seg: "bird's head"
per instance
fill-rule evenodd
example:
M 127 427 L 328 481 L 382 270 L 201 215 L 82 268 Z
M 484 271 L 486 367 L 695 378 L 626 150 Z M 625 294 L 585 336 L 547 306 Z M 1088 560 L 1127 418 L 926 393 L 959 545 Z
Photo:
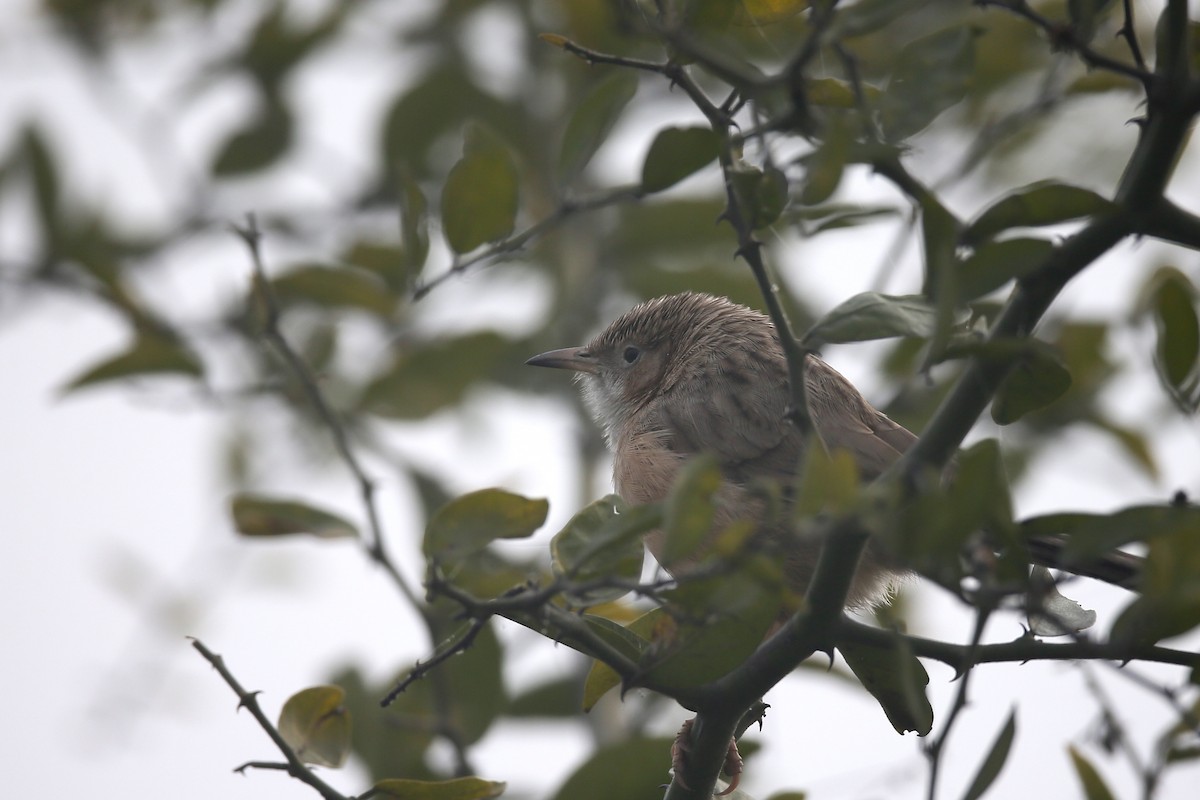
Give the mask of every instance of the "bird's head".
M 739 327 L 748 321 L 761 329 L 766 320 L 760 314 L 723 298 L 697 293 L 685 293 L 656 298 L 642 303 L 618 318 L 587 344 L 542 353 L 528 360 L 529 365 L 575 370 L 585 401 L 611 442 L 637 412 L 677 383 L 689 370 L 711 367 L 725 357 L 730 345 L 737 345 Z

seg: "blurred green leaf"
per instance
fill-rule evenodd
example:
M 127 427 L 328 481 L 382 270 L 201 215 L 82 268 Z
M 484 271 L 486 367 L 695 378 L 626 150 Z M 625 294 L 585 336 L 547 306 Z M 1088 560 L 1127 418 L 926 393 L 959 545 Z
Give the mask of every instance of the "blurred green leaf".
M 666 686 L 681 688 L 701 685 L 715 680 L 741 664 L 758 647 L 781 612 L 783 596 L 781 564 L 763 555 L 748 558 L 736 570 L 710 577 L 680 577 L 678 587 L 664 593 L 678 617 L 664 616 L 657 625 L 652 645 L 643 657 L 647 675 L 656 682 Z
M 876 32 L 915 10 L 927 5 L 927 0 L 860 0 L 837 13 L 830 28 L 829 34 L 832 40 L 862 36 Z
M 900 51 L 885 92 L 879 104 L 880 120 L 886 141 L 896 143 L 905 140 L 925 128 L 941 113 L 959 102 L 967 93 L 974 64 L 974 41 L 976 33 L 969 25 L 958 24 L 911 42 Z
M 556 574 L 567 577 L 577 583 L 610 579 L 636 583 L 645 557 L 640 535 L 659 524 L 661 513 L 654 507 L 631 508 L 615 495 L 609 495 L 590 504 L 576 514 L 551 541 L 552 562 Z M 571 590 L 570 594 L 585 605 L 594 605 L 613 600 L 629 592 L 620 587 L 594 588 L 581 595 Z
M 937 313 L 922 296 L 891 296 L 868 291 L 854 296 L 835 307 L 806 332 L 803 338 L 805 346 L 818 346 L 828 343 L 841 343 L 904 336 L 923 338 L 932 334 L 935 329 Z
M 301 760 L 307 763 L 336 768 L 341 766 L 349 752 L 351 722 L 350 715 L 344 706 L 345 693 L 339 686 L 318 686 L 305 689 L 291 696 L 282 708 L 277 726 L 278 732 Z
M 317 47 L 330 39 L 338 30 L 349 9 L 342 4 L 335 4 L 309 26 L 301 27 L 296 21 L 297 15 L 290 14 L 285 3 L 274 3 L 260 19 L 240 56 L 241 65 L 254 76 L 265 91 L 274 94 L 285 77 L 308 58 Z
M 1113 625 L 1110 638 L 1117 643 L 1155 643 L 1167 638 L 1187 633 L 1200 625 L 1200 526 L 1193 525 L 1152 538 L 1149 542 L 1139 589 L 1141 593 L 1121 613 Z
M 741 166 L 730 171 L 730 178 L 746 218 L 752 229 L 756 230 L 768 226 L 777 220 L 787 203 L 788 193 L 787 179 L 783 172 L 771 166 L 761 170 L 753 167 Z
M 1067 7 L 1073 36 L 1076 41 L 1085 44 L 1093 40 L 1097 31 L 1097 27 L 1106 12 L 1112 8 L 1112 0 L 1067 0 Z
M 1002 727 L 967 791 L 964 796 L 964 800 L 977 800 L 984 795 L 991 786 L 1002 769 L 1008 757 L 1015 734 L 1016 726 L 1015 707 L 1010 713 L 1005 723 Z
M 409 779 L 385 779 L 374 783 L 372 797 L 387 800 L 488 800 L 501 796 L 506 788 L 506 783 L 489 781 L 475 777 L 464 777 L 443 781 L 425 781 Z
M 701 545 L 711 536 L 716 507 L 716 495 L 721 485 L 722 477 L 716 459 L 708 454 L 690 460 L 679 473 L 667 502 L 663 532 L 664 536 L 660 558 L 663 565 L 668 568 L 701 558 Z
M 23 164 L 27 170 L 31 181 L 39 219 L 46 239 L 53 239 L 53 234 L 61 225 L 59 218 L 59 200 L 60 192 L 58 171 L 55 159 L 41 132 L 36 126 L 26 124 L 21 135 L 21 144 L 18 151 L 18 163 Z
M 294 120 L 291 112 L 280 100 L 270 99 L 249 124 L 230 136 L 221 148 L 213 163 L 212 172 L 216 177 L 230 177 L 263 170 L 278 161 L 289 150 L 294 134 Z
M 1020 279 L 1036 271 L 1056 249 L 1053 243 L 1045 240 L 1028 238 L 1015 238 L 997 242 L 987 242 L 980 247 L 961 265 L 958 283 L 958 303 L 966 303 L 992 292 L 1014 279 Z
M 785 210 L 784 217 L 788 222 L 797 224 L 805 236 L 811 237 L 827 230 L 832 230 L 859 225 L 875 221 L 882 217 L 893 216 L 899 213 L 896 208 L 887 206 L 864 206 L 855 204 L 832 203 L 808 207 L 795 205 Z
M 1063 559 L 1069 564 L 1078 559 L 1092 558 L 1133 542 L 1146 541 L 1162 536 L 1200 535 L 1200 507 L 1192 505 L 1146 505 L 1129 507 L 1109 514 L 1064 513 L 1034 517 L 1022 522 L 1022 528 L 1027 536 L 1042 534 L 1069 534 L 1069 539 L 1063 550 Z
M 965 244 L 977 244 L 1006 230 L 1017 227 L 1035 227 L 1055 224 L 1098 214 L 1113 208 L 1112 203 L 1093 191 L 1052 181 L 1039 181 L 1016 190 L 995 203 L 979 215 L 963 232 L 962 239 Z
M 999 425 L 1007 425 L 1016 421 L 1026 414 L 1045 407 L 1059 398 L 1069 390 L 1072 381 L 1071 374 L 1056 352 L 1046 344 L 1035 340 L 1024 342 L 1014 364 L 1001 384 L 993 399 L 991 410 L 992 419 Z
M 808 447 L 805 451 L 805 460 L 793 509 L 794 514 L 799 517 L 811 517 L 823 513 L 843 513 L 851 510 L 857 498 L 860 485 L 860 474 L 852 453 L 844 449 L 837 449 L 827 452 L 824 447 Z
M 440 174 L 442 167 L 432 162 L 430 152 L 441 139 L 459 130 L 469 120 L 478 120 L 501 133 L 509 143 L 519 143 L 527 134 L 525 127 L 528 119 L 522 106 L 507 104 L 479 88 L 471 76 L 467 60 L 460 58 L 447 58 L 405 88 L 388 109 L 383 126 L 381 162 L 390 165 L 401 163 L 417 180 Z
M 805 82 L 805 100 L 814 105 L 835 108 L 852 109 L 857 107 L 857 100 L 854 87 L 850 82 L 835 78 L 817 78 Z M 869 102 L 876 101 L 881 95 L 880 89 L 864 84 L 862 88 L 865 99 Z
M 604 144 L 621 113 L 635 94 L 638 84 L 636 76 L 631 71 L 615 71 L 592 87 L 570 117 L 563 136 L 558 165 L 558 177 L 561 182 L 568 183 L 580 173 L 600 147 Z
M 875 698 L 898 733 L 914 731 L 923 736 L 930 732 L 933 722 L 933 710 L 926 696 L 925 688 L 929 681 L 927 672 L 903 640 L 897 639 L 894 643 L 884 646 L 839 642 L 837 647 L 860 682 Z
M 1200 326 L 1195 304 L 1196 291 L 1184 275 L 1173 269 L 1163 269 L 1156 274 L 1157 284 L 1153 297 L 1153 310 L 1158 336 L 1155 362 L 1161 379 L 1174 398 L 1185 408 L 1193 412 L 1200 408 Z
M 650 193 L 661 191 L 691 175 L 716 159 L 720 150 L 720 138 L 712 129 L 703 127 L 681 128 L 669 127 L 659 131 L 650 147 L 643 165 L 641 181 L 643 191 Z
M 803 205 L 811 206 L 824 202 L 834 193 L 840 183 L 848 159 L 851 135 L 846 125 L 840 125 L 835 122 L 829 126 L 823 141 L 810 153 L 805 155 L 801 160 L 805 170 L 804 181 L 799 197 L 799 202 Z
M 65 394 L 109 381 L 155 375 L 172 374 L 199 377 L 203 374 L 202 364 L 186 346 L 171 337 L 150 332 L 141 332 L 127 349 L 88 368 L 65 384 L 61 390 Z
M 651 739 L 638 737 L 601 748 L 572 773 L 553 796 L 553 800 L 662 800 L 662 785 L 668 781 L 667 768 L 672 739 Z
M 392 365 L 367 385 L 360 400 L 360 410 L 394 419 L 418 419 L 458 402 L 471 385 L 494 370 L 509 342 L 494 332 L 478 332 L 459 337 L 411 344 L 397 353 Z
M 595 633 L 632 661 L 639 663 L 661 625 L 665 625 L 665 611 L 659 607 L 643 614 L 624 626 L 605 618 L 586 614 L 583 619 Z M 581 707 L 587 713 L 610 690 L 620 685 L 621 679 L 617 672 L 600 660 L 595 660 L 586 676 Z
M 375 733 L 392 746 L 405 741 L 427 744 L 433 738 L 410 738 L 402 735 L 407 732 L 428 734 L 449 725 L 467 746 L 479 741 L 507 707 L 508 698 L 503 679 L 503 651 L 490 623 L 479 631 L 470 646 L 437 666 L 439 679 L 436 684 L 430 680 L 418 680 L 410 685 L 381 713 L 378 700 L 412 671 L 406 670 L 383 689 L 374 690 L 373 714 L 383 723 Z M 451 621 L 449 616 L 462 610 L 456 607 L 452 610 L 439 608 L 437 628 L 444 631 L 456 624 L 457 629 L 438 645 L 436 652 L 443 653 L 457 646 L 472 624 Z M 407 754 L 396 754 L 395 758 L 402 763 L 407 762 Z M 387 753 L 380 753 L 377 763 L 385 763 Z M 374 748 L 375 742 L 367 742 L 367 748 Z M 400 728 L 395 733 L 387 728 Z
M 1079 778 L 1087 800 L 1116 800 L 1114 796 L 1095 767 L 1073 746 L 1069 746 L 1068 750 L 1072 763 Z
M 518 208 L 518 173 L 507 148 L 492 134 L 479 125 L 472 125 L 466 130 L 463 156 L 449 172 L 442 192 L 441 211 L 444 233 L 452 249 L 459 254 L 473 250 L 483 244 L 503 238 L 511 233 L 514 227 Z
M 507 716 L 515 718 L 558 718 L 573 719 L 577 718 L 582 696 L 582 686 L 577 676 L 573 674 L 566 677 L 552 679 L 536 685 L 512 699 L 507 710 Z
M 409 168 L 405 166 L 398 170 L 398 187 L 401 228 L 402 256 L 397 266 L 404 271 L 399 275 L 393 270 L 386 271 L 384 276 L 397 275 L 398 280 L 390 281 L 393 288 L 398 289 L 413 284 L 427 261 L 429 246 L 427 215 L 427 201 L 421 188 Z
M 322 538 L 342 538 L 359 536 L 356 526 L 339 516 L 301 501 L 289 500 L 242 492 L 231 499 L 231 514 L 236 530 L 245 536 L 275 536 L 295 534 L 310 534 Z
M 549 503 L 543 499 L 534 500 L 499 489 L 492 488 L 475 491 L 459 497 L 438 511 L 427 525 L 423 542 L 422 552 L 431 562 L 454 563 L 500 539 L 527 538 L 545 523 Z
M 389 316 L 397 301 L 385 284 L 371 272 L 345 267 L 334 267 L 312 264 L 299 266 L 273 279 L 272 284 L 277 297 L 285 303 L 306 302 L 327 308 L 340 307 L 357 308 L 379 316 Z

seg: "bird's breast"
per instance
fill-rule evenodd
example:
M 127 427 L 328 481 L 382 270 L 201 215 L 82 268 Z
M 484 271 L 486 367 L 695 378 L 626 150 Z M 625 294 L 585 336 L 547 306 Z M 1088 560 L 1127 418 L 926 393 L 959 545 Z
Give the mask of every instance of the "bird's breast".
M 629 504 L 644 504 L 662 501 L 666 498 L 688 455 L 672 449 L 669 432 L 659 429 L 647 429 L 631 433 L 617 438 L 614 444 L 614 485 L 617 492 Z

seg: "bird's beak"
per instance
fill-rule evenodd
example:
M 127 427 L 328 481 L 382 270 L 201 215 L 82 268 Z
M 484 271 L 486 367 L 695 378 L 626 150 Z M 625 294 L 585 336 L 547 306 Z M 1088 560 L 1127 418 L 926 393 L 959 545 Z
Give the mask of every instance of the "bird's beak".
M 594 357 L 582 347 L 569 347 L 539 354 L 529 359 L 525 363 L 529 365 L 553 368 L 565 369 L 592 374 L 596 373 L 598 366 Z

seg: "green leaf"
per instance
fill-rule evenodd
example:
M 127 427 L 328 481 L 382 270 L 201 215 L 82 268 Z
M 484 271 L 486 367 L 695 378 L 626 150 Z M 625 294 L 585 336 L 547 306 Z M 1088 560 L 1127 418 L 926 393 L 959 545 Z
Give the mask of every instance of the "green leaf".
M 812 517 L 822 513 L 844 513 L 852 509 L 859 495 L 860 481 L 859 471 L 852 453 L 845 449 L 838 449 L 828 452 L 822 447 L 807 447 L 805 454 L 805 461 L 794 506 L 794 514 L 798 517 Z
M 868 691 L 875 697 L 889 720 L 899 734 L 914 731 L 923 736 L 930 732 L 933 722 L 933 712 L 925 692 L 929 679 L 924 668 L 903 640 L 898 639 L 893 643 L 883 646 L 841 642 L 837 646 L 850 668 Z
M 1035 340 L 1029 340 L 1014 365 L 1004 379 L 994 397 L 991 409 L 992 419 L 999 425 L 1011 424 L 1030 412 L 1046 407 L 1067 392 L 1071 385 L 1071 374 L 1056 352 L 1046 344 Z
M 1008 757 L 1015 734 L 1016 727 L 1015 712 L 1015 707 L 1010 713 L 992 745 L 987 756 L 981 765 L 965 795 L 963 800 L 977 800 L 984 795 L 998 776 Z
M 492 372 L 503 361 L 502 355 L 510 342 L 493 332 L 477 332 L 458 337 L 422 342 L 408 342 L 398 350 L 392 363 L 387 369 L 368 384 L 359 402 L 360 410 L 390 418 L 404 420 L 421 418 L 460 401 L 470 386 Z
M 926 5 L 929 0 L 860 0 L 835 14 L 828 36 L 830 41 L 867 35 L 878 31 L 911 12 Z
M 1187 278 L 1176 270 L 1159 270 L 1158 284 L 1153 297 L 1153 309 L 1158 336 L 1155 362 L 1161 379 L 1170 392 L 1192 411 L 1196 410 L 1200 395 L 1196 390 L 1196 384 L 1200 377 L 1200 326 L 1195 305 L 1196 292 Z M 1193 395 L 1189 402 L 1189 394 Z
M 804 336 L 804 345 L 813 347 L 828 343 L 841 343 L 904 336 L 922 338 L 932 335 L 936 328 L 938 312 L 921 296 L 891 296 L 868 291 L 854 296 L 840 304 L 819 320 Z
M 805 167 L 804 183 L 800 193 L 799 202 L 804 205 L 814 205 L 826 201 L 836 190 L 841 180 L 846 164 L 852 139 L 851 134 L 846 125 L 833 124 L 828 129 L 824 140 L 815 150 L 802 158 L 801 162 Z
M 376 782 L 373 787 L 374 793 L 372 797 L 387 800 L 488 800 L 501 796 L 506 788 L 506 783 L 490 781 L 475 777 L 464 777 L 443 781 L 428 781 L 408 779 L 386 779 Z
M 673 606 L 679 609 L 680 623 L 667 615 L 656 630 L 655 644 L 643 657 L 647 675 L 655 682 L 673 688 L 695 687 L 716 680 L 741 664 L 762 642 L 771 626 L 779 617 L 783 602 L 782 565 L 764 556 L 750 557 L 738 570 L 713 577 L 697 578 L 684 574 L 676 588 L 664 593 Z
M 624 627 L 608 619 L 592 615 L 585 615 L 584 620 L 593 631 L 631 660 L 640 661 L 660 625 L 665 624 L 666 612 L 660 608 L 655 608 L 638 617 Z M 607 692 L 621 684 L 621 679 L 617 672 L 601 661 L 595 660 L 585 679 L 582 708 L 587 713 Z
M 1063 557 L 1067 564 L 1101 555 L 1122 546 L 1135 542 L 1145 542 L 1163 536 L 1200 535 L 1200 507 L 1193 505 L 1149 505 L 1128 507 L 1110 514 L 1057 514 L 1033 518 L 1022 523 L 1022 527 L 1031 534 L 1039 529 L 1054 534 L 1068 534 L 1069 538 L 1063 550 Z
M 637 90 L 638 80 L 630 71 L 615 71 L 594 86 L 575 110 L 567 124 L 563 137 L 558 165 L 558 175 L 561 182 L 568 183 L 577 176 L 607 139 L 618 118 Z
M 819 78 L 806 81 L 804 85 L 805 93 L 805 98 L 811 105 L 835 108 L 852 109 L 857 107 L 857 99 L 853 86 L 850 82 L 835 78 Z M 866 101 L 871 102 L 877 100 L 881 95 L 880 89 L 864 84 L 862 88 Z
M 155 375 L 174 374 L 199 377 L 203 374 L 202 365 L 193 353 L 175 338 L 142 331 L 127 349 L 90 367 L 67 383 L 61 390 L 64 394 L 113 380 Z
M 441 216 L 446 239 L 456 253 L 466 253 L 486 243 L 503 238 L 511 233 L 514 227 L 518 208 L 518 173 L 507 148 L 493 135 L 478 125 L 471 125 L 466 130 L 463 156 L 449 172 L 441 196 Z
M 721 139 L 712 129 L 702 127 L 680 128 L 670 127 L 659 131 L 650 147 L 643 165 L 641 182 L 643 191 L 650 193 L 661 191 L 675 184 L 699 170 L 716 159 L 720 152 Z
M 420 680 L 409 685 L 384 712 L 386 727 L 419 728 L 427 732 L 438 724 L 452 726 L 464 744 L 469 745 L 481 740 L 509 703 L 503 680 L 504 653 L 491 624 L 481 629 L 469 647 L 437 666 L 439 681 Z M 457 623 L 458 628 L 445 640 L 439 644 L 435 652 L 441 654 L 458 647 L 472 623 L 459 623 L 447 618 L 451 610 L 438 603 L 438 624 L 446 629 Z M 389 690 L 410 674 L 412 670 L 405 670 L 386 686 Z M 378 691 L 374 698 L 374 715 L 379 716 L 378 700 L 385 691 Z M 391 734 L 380 737 L 391 741 Z
M 575 515 L 551 542 L 552 563 L 556 574 L 568 577 L 576 582 L 609 579 L 637 581 L 645 557 L 640 536 L 660 523 L 661 515 L 657 508 L 646 506 L 631 508 L 615 495 L 609 495 L 589 505 Z M 618 587 L 592 589 L 577 599 L 585 605 L 594 605 L 613 600 L 627 593 L 626 589 Z
M 387 316 L 393 311 L 396 301 L 386 285 L 375 275 L 367 271 L 344 267 L 338 268 L 313 264 L 295 268 L 272 280 L 274 291 L 282 302 L 308 302 L 325 308 L 340 307 L 357 308 L 379 316 Z
M 404 269 L 400 280 L 391 280 L 390 285 L 397 289 L 412 284 L 419 275 L 427 260 L 429 248 L 427 213 L 427 201 L 419 184 L 409 168 L 401 168 L 399 172 L 399 201 L 403 255 L 398 266 Z M 394 268 L 385 272 L 385 276 L 396 275 Z
M 977 33 L 967 25 L 958 24 L 911 42 L 902 49 L 898 56 L 886 90 L 879 105 L 881 125 L 887 142 L 896 143 L 906 139 L 923 129 L 945 110 L 958 103 L 967 94 L 974 65 L 974 39 Z
M 357 528 L 342 517 L 300 501 L 288 500 L 241 492 L 231 499 L 231 513 L 236 530 L 243 535 L 260 537 L 299 534 L 315 535 L 320 538 L 345 538 L 358 536 Z
M 600 749 L 572 773 L 553 796 L 553 800 L 661 800 L 663 793 L 662 786 L 669 778 L 667 768 L 672 739 L 651 739 L 638 737 Z
M 740 166 L 730 171 L 730 178 L 742 209 L 751 227 L 756 230 L 768 226 L 777 220 L 787 203 L 788 195 L 787 179 L 783 172 L 772 166 L 762 170 L 752 167 Z
M 506 711 L 507 715 L 512 718 L 567 718 L 574 720 L 577 716 L 580 705 L 582 688 L 576 674 L 572 674 L 566 677 L 552 679 L 536 685 L 513 698 Z
M 807 207 L 796 205 L 788 209 L 785 214 L 786 221 L 797 224 L 805 236 L 814 236 L 823 231 L 855 226 L 875 221 L 883 217 L 894 216 L 899 212 L 896 208 L 888 206 L 864 206 L 852 204 L 831 203 L 822 205 Z
M 462 496 L 440 509 L 427 525 L 423 542 L 423 553 L 430 561 L 453 563 L 483 549 L 494 540 L 525 538 L 535 532 L 545 521 L 549 503 L 543 499 L 534 500 L 495 488 L 476 491 Z
M 1001 287 L 1011 280 L 1020 279 L 1036 271 L 1056 249 L 1053 243 L 1045 240 L 1028 238 L 1017 238 L 996 242 L 988 242 L 980 247 L 961 265 L 958 283 L 958 302 L 962 304 L 986 295 Z
M 1192 526 L 1150 539 L 1139 589 L 1141 593 L 1122 612 L 1113 625 L 1110 639 L 1120 643 L 1153 643 L 1191 631 L 1200 625 L 1200 527 Z
M 259 171 L 272 165 L 284 155 L 290 146 L 294 135 L 294 120 L 290 111 L 279 100 L 270 100 L 258 116 L 247 126 L 230 137 L 222 147 L 212 166 L 212 173 L 218 177 L 227 177 Z
M 720 487 L 722 478 L 716 459 L 708 454 L 691 459 L 681 471 L 671 491 L 665 514 L 664 541 L 660 556 L 663 566 L 669 568 L 697 560 L 702 556 L 701 545 L 712 536 L 716 494 Z
M 1082 785 L 1087 800 L 1116 800 L 1114 796 L 1095 767 L 1079 752 L 1073 746 L 1069 746 L 1068 751 L 1073 765 Z
M 343 764 L 350 748 L 350 715 L 344 706 L 345 693 L 339 686 L 317 686 L 305 689 L 291 696 L 285 703 L 281 711 L 277 727 L 279 733 L 303 762 L 335 768 Z
M 39 220 L 46 238 L 52 240 L 54 231 L 60 227 L 59 212 L 60 187 L 58 171 L 54 157 L 43 136 L 36 126 L 26 125 L 22 133 L 20 149 L 17 156 L 18 162 L 24 164 L 32 184 Z
M 1112 202 L 1091 190 L 1052 181 L 1040 181 L 1015 190 L 985 210 L 964 232 L 962 238 L 965 244 L 976 244 L 1014 227 L 1032 227 L 1050 225 L 1095 215 L 1113 208 Z

